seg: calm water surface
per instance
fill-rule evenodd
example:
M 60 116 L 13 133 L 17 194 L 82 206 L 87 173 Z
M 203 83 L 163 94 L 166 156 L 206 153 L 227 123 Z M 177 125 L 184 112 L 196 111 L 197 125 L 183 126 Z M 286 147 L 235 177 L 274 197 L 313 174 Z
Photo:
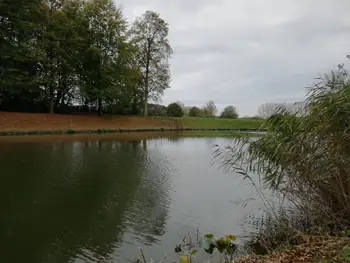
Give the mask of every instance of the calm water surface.
M 243 183 L 233 174 L 219 170 L 217 164 L 212 165 L 212 145 L 217 144 L 224 146 L 231 142 L 229 138 L 184 138 L 180 137 L 125 140 L 119 137 L 97 135 L 84 138 L 78 137 L 37 138 L 28 140 L 19 138 L 8 140 L 0 140 L 0 203 L 0 262 L 43 262 L 47 263 L 80 262 L 101 262 L 105 259 L 115 262 L 126 262 L 139 254 L 138 247 L 142 247 L 147 257 L 160 258 L 165 254 L 172 255 L 175 246 L 188 232 L 195 233 L 198 227 L 202 233 L 209 232 L 219 235 L 230 233 L 239 236 L 243 233 L 241 227 L 244 215 L 256 212 L 257 206 L 253 205 L 244 208 L 236 205 L 235 201 L 250 197 L 252 193 L 252 186 Z

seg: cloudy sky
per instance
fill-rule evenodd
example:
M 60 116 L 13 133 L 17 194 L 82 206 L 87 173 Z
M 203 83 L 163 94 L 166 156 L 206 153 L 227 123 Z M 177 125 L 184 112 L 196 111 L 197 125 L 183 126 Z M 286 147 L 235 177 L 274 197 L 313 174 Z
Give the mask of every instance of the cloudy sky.
M 214 100 L 219 110 L 230 104 L 236 105 L 241 116 L 256 114 L 258 106 L 265 102 L 291 102 L 303 100 L 306 86 L 310 85 L 318 75 L 336 67 L 338 63 L 350 64 L 350 60 L 346 63 L 346 54 L 350 53 L 350 0 L 114 0 L 117 6 L 122 6 L 125 15 L 130 21 L 148 10 L 155 10 L 169 23 L 170 31 L 169 39 L 174 52 L 171 62 L 172 78 L 171 89 L 167 90 L 163 99 L 164 104 L 179 100 L 188 105 L 202 105 L 209 100 Z

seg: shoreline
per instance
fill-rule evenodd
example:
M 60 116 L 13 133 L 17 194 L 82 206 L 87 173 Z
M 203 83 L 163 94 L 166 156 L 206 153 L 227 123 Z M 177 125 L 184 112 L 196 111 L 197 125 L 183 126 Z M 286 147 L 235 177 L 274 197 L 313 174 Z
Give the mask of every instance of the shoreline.
M 246 132 L 264 132 L 265 130 L 261 129 L 263 122 L 262 120 L 245 119 L 195 118 L 180 118 L 158 117 L 130 116 L 108 115 L 100 116 L 89 114 L 82 115 L 78 114 L 73 114 L 67 115 L 59 114 L 4 112 L 0 112 L 0 136 L 33 135 L 48 135 L 71 134 L 91 134 L 151 132 L 171 132 L 204 131 L 212 132 L 219 131 Z
M 221 131 L 243 132 L 258 133 L 262 133 L 266 131 L 264 129 L 248 128 L 184 128 L 180 129 L 166 128 L 149 128 L 129 129 L 125 129 L 119 128 L 121 129 L 80 129 L 50 130 L 18 130 L 0 131 L 0 136 L 8 136 L 31 135 L 59 135 L 82 134 L 94 134 L 117 133 L 134 133 L 157 132 L 173 132 L 204 131 L 214 131 L 212 132 Z

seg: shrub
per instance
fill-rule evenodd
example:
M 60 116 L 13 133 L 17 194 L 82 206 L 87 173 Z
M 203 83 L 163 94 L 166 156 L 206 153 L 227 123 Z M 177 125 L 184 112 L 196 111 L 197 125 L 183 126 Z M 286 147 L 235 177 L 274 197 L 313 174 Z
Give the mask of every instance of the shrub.
M 153 104 L 149 104 L 148 109 L 148 115 L 151 116 L 167 116 L 167 107 L 163 106 L 164 105 Z
M 222 158 L 223 165 L 246 176 L 251 173 L 256 173 L 262 175 L 264 180 L 272 190 L 283 195 L 293 207 L 297 211 L 304 214 L 309 221 L 311 225 L 318 225 L 333 234 L 350 226 L 350 91 L 350 82 L 348 72 L 341 67 L 337 71 L 333 71 L 319 80 L 309 91 L 306 102 L 308 110 L 301 114 L 288 112 L 285 108 L 280 107 L 275 114 L 268 118 L 264 125 L 267 130 L 266 136 L 261 137 L 254 141 L 244 138 L 235 139 L 234 143 L 224 151 L 219 149 L 216 150 L 216 157 Z
M 184 115 L 183 110 L 179 104 L 175 103 L 172 103 L 168 105 L 167 110 L 167 115 L 171 117 L 182 117 Z
M 220 118 L 229 118 L 234 119 L 238 118 L 238 114 L 236 108 L 233 106 L 227 106 L 223 111 L 220 116 Z
M 195 107 L 192 107 L 189 111 L 189 117 L 201 117 L 205 114 L 203 114 L 203 110 L 200 109 L 200 108 L 193 106 Z

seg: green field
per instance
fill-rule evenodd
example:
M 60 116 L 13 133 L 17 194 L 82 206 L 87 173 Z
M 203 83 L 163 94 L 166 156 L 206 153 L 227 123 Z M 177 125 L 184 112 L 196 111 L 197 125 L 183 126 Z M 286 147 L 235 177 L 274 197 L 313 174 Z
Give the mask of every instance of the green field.
M 184 128 L 196 128 L 200 129 L 209 128 L 222 128 L 243 129 L 260 129 L 264 122 L 264 120 L 260 119 L 232 119 L 210 118 L 200 118 L 184 117 L 182 118 L 175 118 L 178 120 L 182 121 L 184 126 Z

